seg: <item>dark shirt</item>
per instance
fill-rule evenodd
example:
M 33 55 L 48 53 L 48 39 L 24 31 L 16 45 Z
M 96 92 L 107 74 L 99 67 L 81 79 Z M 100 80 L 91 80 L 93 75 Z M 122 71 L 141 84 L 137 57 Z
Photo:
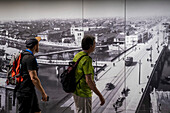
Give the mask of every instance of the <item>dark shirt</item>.
M 21 63 L 22 73 L 23 81 L 21 82 L 17 91 L 22 92 L 31 92 L 35 90 L 34 88 L 34 84 L 33 84 L 29 74 L 28 70 L 36 70 L 38 73 L 38 68 L 36 60 L 34 56 L 30 53 L 26 51 L 23 53 L 23 57 Z

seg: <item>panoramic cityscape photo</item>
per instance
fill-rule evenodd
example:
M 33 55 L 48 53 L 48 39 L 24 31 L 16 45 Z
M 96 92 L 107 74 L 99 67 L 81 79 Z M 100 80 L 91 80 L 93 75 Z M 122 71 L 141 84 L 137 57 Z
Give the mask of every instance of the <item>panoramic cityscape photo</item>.
M 38 78 L 40 79 L 42 86 L 49 97 L 48 101 L 44 102 L 41 93 L 36 89 L 40 110 L 41 108 L 41 113 L 77 113 L 74 99 L 72 93 L 67 93 L 63 90 L 61 82 L 61 75 L 68 67 L 73 60 L 74 56 L 82 50 L 82 38 L 87 35 L 95 37 L 95 50 L 90 55 L 94 69 L 94 81 L 96 86 L 103 96 L 105 100 L 104 105 L 100 106 L 100 100 L 97 95 L 93 91 L 92 100 L 92 113 L 169 113 L 170 109 L 170 56 L 170 6 L 170 1 L 166 0 L 80 0 L 67 0 L 35 1 L 27 0 L 23 1 L 17 0 L 12 1 L 8 0 L 6 1 L 0 1 L 0 85 L 0 113 L 19 113 L 19 103 L 16 97 L 14 99 L 16 85 L 8 84 L 6 81 L 8 77 L 9 70 L 8 70 L 11 59 L 17 54 L 28 49 L 26 46 L 28 40 L 37 37 L 41 37 L 39 44 L 39 52 L 34 55 L 38 65 Z

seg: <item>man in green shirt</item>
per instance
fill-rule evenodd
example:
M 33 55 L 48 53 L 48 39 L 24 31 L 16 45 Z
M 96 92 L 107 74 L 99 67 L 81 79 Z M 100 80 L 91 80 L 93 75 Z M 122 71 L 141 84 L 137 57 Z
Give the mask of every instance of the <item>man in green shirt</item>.
M 76 82 L 82 77 L 80 76 L 86 75 L 80 81 L 80 82 L 77 86 L 76 90 L 73 94 L 73 96 L 76 108 L 76 112 L 79 113 L 91 113 L 92 111 L 92 91 L 98 96 L 101 102 L 100 105 L 102 105 L 106 102 L 105 101 L 103 97 L 97 88 L 94 81 L 94 69 L 92 65 L 92 59 L 89 55 L 95 50 L 95 37 L 91 36 L 85 36 L 82 40 L 82 44 L 81 42 L 82 48 L 83 50 L 75 55 L 74 59 L 73 60 L 75 63 L 82 55 L 86 55 L 88 56 L 84 56 L 80 61 L 77 67 L 75 76 L 76 78 Z

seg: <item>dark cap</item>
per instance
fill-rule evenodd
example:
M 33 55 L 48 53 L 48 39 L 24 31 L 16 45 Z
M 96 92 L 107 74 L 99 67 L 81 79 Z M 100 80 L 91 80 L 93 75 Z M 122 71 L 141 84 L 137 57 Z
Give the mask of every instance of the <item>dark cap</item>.
M 26 41 L 26 47 L 29 48 L 33 48 L 37 43 L 38 45 L 38 40 L 36 38 L 32 38 Z

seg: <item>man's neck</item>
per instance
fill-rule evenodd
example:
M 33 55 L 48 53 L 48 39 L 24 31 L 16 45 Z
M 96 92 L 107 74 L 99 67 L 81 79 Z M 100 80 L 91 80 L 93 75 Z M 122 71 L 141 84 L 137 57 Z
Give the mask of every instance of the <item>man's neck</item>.
M 88 50 L 83 50 L 83 52 L 88 53 L 86 54 L 90 55 L 90 51 Z

